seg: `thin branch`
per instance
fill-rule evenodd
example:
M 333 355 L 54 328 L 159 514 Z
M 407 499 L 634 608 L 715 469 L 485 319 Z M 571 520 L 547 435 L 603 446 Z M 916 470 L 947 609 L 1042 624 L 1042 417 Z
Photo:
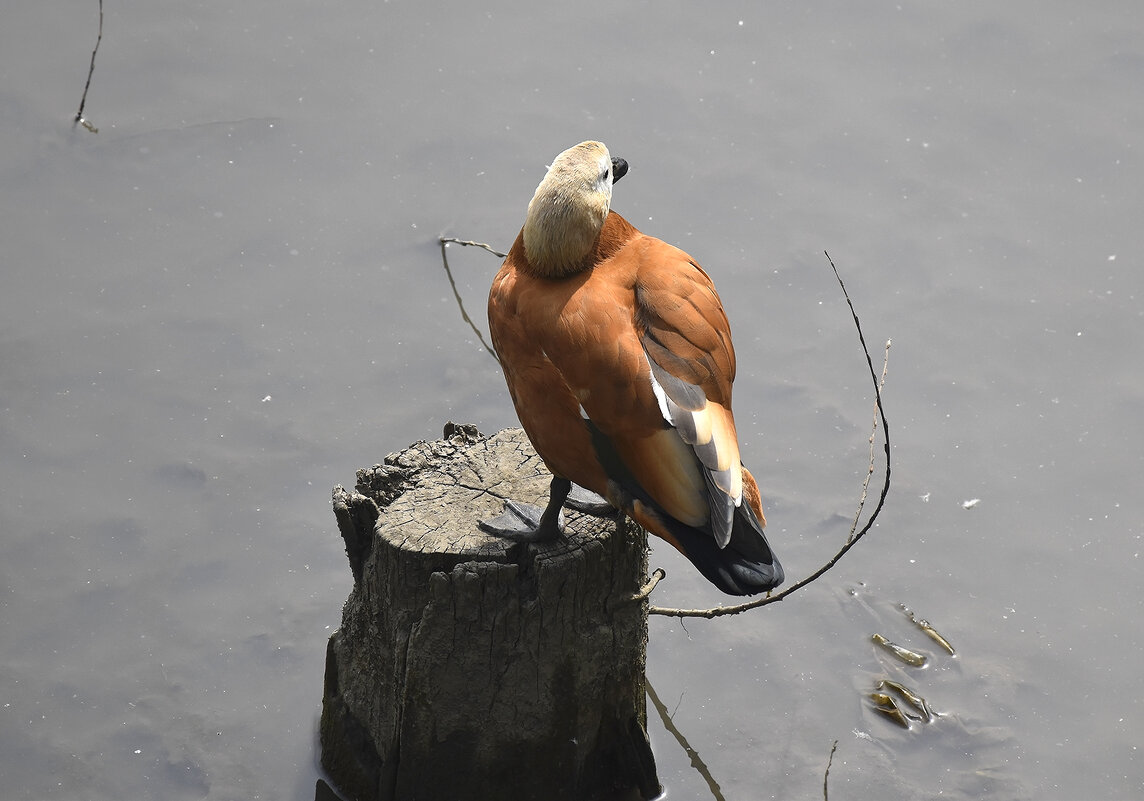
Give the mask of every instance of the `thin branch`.
M 507 254 L 502 254 L 485 244 L 446 237 L 438 237 L 445 271 L 464 321 L 469 325 L 484 348 L 499 364 L 500 360 L 495 351 L 485 340 L 480 330 L 469 316 L 464 307 L 463 301 L 457 287 L 448 262 L 446 250 L 449 243 L 454 243 L 462 245 L 480 247 L 502 258 Z
M 93 75 L 96 56 L 102 39 L 103 17 L 103 1 L 99 0 L 99 20 L 97 40 L 91 56 L 89 71 L 77 113 L 73 122 L 73 128 L 75 124 L 81 124 L 89 131 L 93 133 L 98 133 L 98 129 L 83 117 L 86 99 Z
M 507 254 L 498 251 L 487 244 L 469 240 L 463 240 L 451 237 L 439 237 L 439 241 L 443 246 L 450 243 L 465 246 L 472 246 L 484 249 L 496 256 L 502 258 L 506 258 Z
M 824 774 L 823 791 L 824 801 L 828 801 L 828 781 L 829 773 L 832 762 L 833 756 L 837 748 L 838 741 L 834 739 Z
M 868 470 L 863 482 L 860 498 L 850 530 L 848 538 L 848 542 L 853 539 L 857 527 L 867 498 L 869 484 L 875 468 L 875 453 L 876 435 L 879 421 L 878 414 L 878 405 L 880 401 L 880 393 L 884 391 L 888 364 L 889 350 L 893 340 L 886 340 L 882 371 L 878 387 L 879 399 L 875 404 L 873 414 L 872 429 L 869 441 L 870 446 Z
M 816 580 L 832 568 L 870 530 L 884 506 L 890 488 L 891 468 L 891 452 L 888 425 L 882 403 L 880 386 L 858 316 L 838 271 L 828 253 L 825 253 L 851 312 L 866 359 L 869 373 L 874 387 L 877 412 L 882 424 L 883 436 L 883 446 L 886 462 L 884 483 L 876 506 L 867 522 L 857 533 L 852 535 L 832 558 L 812 574 L 796 583 L 777 595 L 771 595 L 738 605 L 705 609 L 679 609 L 651 606 L 648 613 L 673 617 L 699 617 L 709 619 L 717 617 L 736 614 L 783 600 L 795 592 Z

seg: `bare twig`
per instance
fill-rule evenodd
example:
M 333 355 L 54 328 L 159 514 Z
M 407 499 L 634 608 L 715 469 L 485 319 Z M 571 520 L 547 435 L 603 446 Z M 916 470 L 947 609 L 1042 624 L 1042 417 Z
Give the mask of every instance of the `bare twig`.
M 863 508 L 866 502 L 869 483 L 875 468 L 875 450 L 876 436 L 879 419 L 878 414 L 880 399 L 880 393 L 884 390 L 888 364 L 888 358 L 892 340 L 886 340 L 882 372 L 878 387 L 879 399 L 875 404 L 873 412 L 872 430 L 869 440 L 870 445 L 868 470 L 863 482 L 860 498 L 850 530 L 848 540 L 852 540 L 859 522 Z
M 83 117 L 86 99 L 93 75 L 96 56 L 102 39 L 103 17 L 103 1 L 99 0 L 99 20 L 97 40 L 91 56 L 89 70 L 78 111 L 73 122 L 73 128 L 75 124 L 81 124 L 89 131 L 93 133 L 98 133 L 98 129 Z
M 462 245 L 480 247 L 502 258 L 507 254 L 502 254 L 485 244 L 471 241 L 460 240 L 448 237 L 438 237 L 445 271 L 464 321 L 469 325 L 484 348 L 499 364 L 500 360 L 492 346 L 486 342 L 480 330 L 469 316 L 464 307 L 462 298 L 458 290 L 448 262 L 446 250 L 449 243 L 454 243 Z
M 883 446 L 886 462 L 884 483 L 876 507 L 865 524 L 856 534 L 852 534 L 836 554 L 815 572 L 776 595 L 771 595 L 738 605 L 705 609 L 680 609 L 651 606 L 648 613 L 681 618 L 690 617 L 712 618 L 736 614 L 783 600 L 795 592 L 816 580 L 834 566 L 872 527 L 883 507 L 890 488 L 891 469 L 890 446 L 888 425 L 882 404 L 880 383 L 867 346 L 858 316 L 838 271 L 828 253 L 825 253 L 851 312 L 866 359 L 875 394 L 875 407 L 882 424 L 883 436 Z
M 456 244 L 464 246 L 472 246 L 484 249 L 496 256 L 502 258 L 506 258 L 507 254 L 498 251 L 487 244 L 469 240 L 463 240 L 451 237 L 439 237 L 439 241 L 443 246 L 447 244 Z
M 836 739 L 832 745 L 828 759 L 828 762 L 824 774 L 823 791 L 824 797 L 824 801 L 828 801 L 828 781 L 829 773 L 832 762 L 833 756 L 837 748 L 838 742 Z

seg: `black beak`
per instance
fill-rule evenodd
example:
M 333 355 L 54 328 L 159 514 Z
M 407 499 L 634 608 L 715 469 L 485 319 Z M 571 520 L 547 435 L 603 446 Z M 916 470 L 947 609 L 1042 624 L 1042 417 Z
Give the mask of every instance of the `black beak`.
M 628 173 L 628 163 L 623 158 L 613 157 L 612 162 L 613 184 L 618 181 Z

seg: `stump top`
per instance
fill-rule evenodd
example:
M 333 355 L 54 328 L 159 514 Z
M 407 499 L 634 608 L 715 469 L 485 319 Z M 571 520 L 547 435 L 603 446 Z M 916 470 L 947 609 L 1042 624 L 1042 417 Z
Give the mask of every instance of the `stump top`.
M 356 489 L 374 501 L 382 511 L 375 533 L 396 548 L 423 554 L 442 554 L 480 561 L 513 561 L 510 552 L 518 543 L 488 534 L 477 527 L 480 520 L 498 516 L 506 498 L 543 507 L 547 501 L 551 475 L 521 429 L 507 429 L 485 438 L 472 426 L 445 428 L 452 436 L 433 442 L 419 442 L 399 452 L 387 455 L 383 463 L 358 471 Z M 552 555 L 579 547 L 603 535 L 611 523 L 565 509 L 565 535 L 554 542 L 533 546 Z

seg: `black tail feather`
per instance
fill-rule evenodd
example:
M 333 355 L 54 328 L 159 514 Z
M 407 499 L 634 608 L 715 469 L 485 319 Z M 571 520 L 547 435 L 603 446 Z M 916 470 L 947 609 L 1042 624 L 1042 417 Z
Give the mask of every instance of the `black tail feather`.
M 720 550 L 711 534 L 682 524 L 670 518 L 665 519 L 667 529 L 679 544 L 681 551 L 705 577 L 725 593 L 733 595 L 752 595 L 768 591 L 781 584 L 785 576 L 781 565 L 771 549 L 754 513 L 745 501 L 736 511 L 730 543 Z

